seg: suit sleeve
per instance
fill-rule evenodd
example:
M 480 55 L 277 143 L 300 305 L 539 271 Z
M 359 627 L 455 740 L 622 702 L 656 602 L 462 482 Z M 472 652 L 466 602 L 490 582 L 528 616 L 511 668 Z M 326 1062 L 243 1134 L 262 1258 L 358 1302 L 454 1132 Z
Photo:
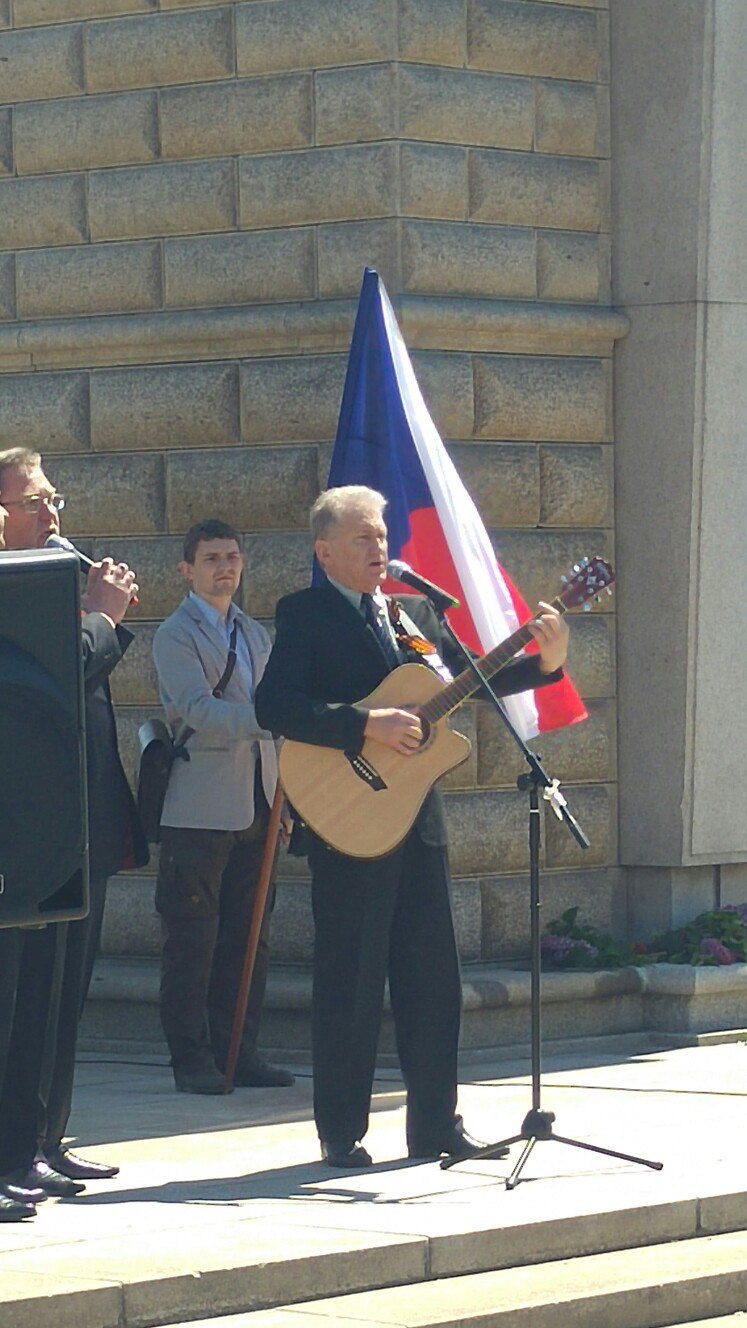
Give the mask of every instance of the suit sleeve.
M 119 662 L 133 639 L 132 633 L 120 626 L 114 627 L 101 613 L 93 612 L 84 615 L 81 621 L 81 636 L 85 692 L 90 695 L 105 681 Z
M 234 702 L 214 697 L 195 646 L 188 633 L 169 624 L 160 627 L 156 632 L 153 645 L 153 656 L 158 676 L 159 689 L 163 705 L 169 715 L 178 715 L 180 720 L 201 736 L 222 742 L 240 739 L 267 739 L 272 736 L 260 725 L 253 702 Z
M 351 704 L 329 702 L 313 695 L 314 657 L 314 623 L 311 610 L 304 612 L 298 601 L 290 597 L 278 602 L 276 613 L 276 638 L 264 673 L 256 692 L 257 713 L 262 724 L 276 733 L 293 740 L 358 752 L 362 747 L 368 712 L 364 707 Z

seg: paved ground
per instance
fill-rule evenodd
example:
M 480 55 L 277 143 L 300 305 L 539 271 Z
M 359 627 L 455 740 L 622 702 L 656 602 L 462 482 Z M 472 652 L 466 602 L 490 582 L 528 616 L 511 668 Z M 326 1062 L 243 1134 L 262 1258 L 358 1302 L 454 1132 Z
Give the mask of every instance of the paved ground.
M 225 1099 L 176 1094 L 167 1066 L 141 1059 L 134 1063 L 88 1060 L 79 1066 L 73 1127 L 77 1146 L 87 1155 L 119 1163 L 122 1172 L 113 1182 L 93 1183 L 78 1201 L 44 1204 L 35 1223 L 0 1227 L 0 1249 L 160 1225 L 261 1208 L 292 1224 L 313 1203 L 315 1223 L 332 1220 L 341 1200 L 359 1205 L 355 1220 L 370 1228 L 400 1227 L 399 1209 L 490 1207 L 498 1226 L 511 1222 L 513 1212 L 541 1203 L 543 1213 L 595 1194 L 614 1204 L 616 1194 L 662 1198 L 704 1182 L 729 1189 L 736 1175 L 747 1176 L 743 1137 L 747 1092 L 747 1046 L 737 1043 L 617 1058 L 576 1055 L 571 1065 L 545 1056 L 542 1081 L 542 1108 L 556 1112 L 556 1130 L 564 1135 L 665 1163 L 661 1173 L 552 1142 L 538 1142 L 518 1190 L 507 1194 L 502 1183 L 509 1171 L 505 1162 L 474 1162 L 443 1173 L 436 1165 L 404 1162 L 404 1106 L 397 1071 L 380 1071 L 368 1143 L 377 1165 L 373 1171 L 344 1175 L 321 1166 L 311 1116 L 311 1083 L 309 1067 L 297 1068 L 297 1085 L 290 1089 L 238 1089 Z M 459 1102 L 470 1131 L 489 1142 L 516 1133 L 532 1100 L 526 1065 L 466 1067 Z
M 238 1089 L 228 1098 L 202 1098 L 176 1093 L 166 1064 L 144 1058 L 128 1062 L 89 1058 L 80 1065 L 72 1125 L 81 1153 L 120 1164 L 122 1173 L 112 1182 L 91 1183 L 85 1195 L 74 1201 L 44 1203 L 35 1221 L 0 1227 L 0 1325 L 48 1322 L 40 1311 L 26 1319 L 15 1303 L 32 1268 L 36 1293 L 52 1298 L 75 1287 L 93 1289 L 127 1278 L 143 1285 L 189 1266 L 195 1250 L 216 1269 L 234 1266 L 249 1249 L 262 1268 L 270 1261 L 288 1273 L 304 1264 L 308 1299 L 315 1291 L 310 1260 L 341 1249 L 374 1251 L 394 1265 L 412 1241 L 427 1239 L 430 1275 L 440 1247 L 452 1259 L 460 1242 L 458 1272 L 486 1267 L 486 1242 L 499 1243 L 504 1263 L 527 1261 L 521 1246 L 539 1224 L 556 1223 L 566 1249 L 583 1252 L 582 1231 L 608 1228 L 611 1249 L 627 1216 L 650 1212 L 650 1241 L 668 1239 L 674 1213 L 684 1212 L 683 1201 L 698 1201 L 697 1228 L 704 1212 L 731 1212 L 711 1229 L 747 1228 L 747 1156 L 743 1147 L 747 1084 L 747 1045 L 737 1042 L 661 1052 L 603 1055 L 597 1048 L 559 1058 L 544 1056 L 541 1107 L 556 1112 L 558 1133 L 663 1162 L 661 1173 L 555 1142 L 538 1142 L 515 1191 L 505 1190 L 506 1161 L 474 1161 L 445 1172 L 436 1165 L 404 1161 L 404 1112 L 401 1085 L 394 1070 L 380 1072 L 368 1141 L 376 1167 L 357 1173 L 332 1172 L 318 1162 L 308 1067 L 297 1067 L 298 1084 L 292 1089 Z M 531 1103 L 529 1066 L 488 1063 L 464 1068 L 460 1102 L 469 1131 L 491 1142 L 517 1132 Z M 143 1310 L 140 1322 L 156 1322 L 153 1309 Z M 569 1245 L 569 1219 L 575 1219 L 574 1245 Z M 213 1312 L 240 1305 L 230 1298 Z M 109 1323 L 104 1311 L 90 1323 Z M 78 1311 L 70 1322 L 90 1322 Z M 59 1312 L 49 1322 L 68 1322 Z

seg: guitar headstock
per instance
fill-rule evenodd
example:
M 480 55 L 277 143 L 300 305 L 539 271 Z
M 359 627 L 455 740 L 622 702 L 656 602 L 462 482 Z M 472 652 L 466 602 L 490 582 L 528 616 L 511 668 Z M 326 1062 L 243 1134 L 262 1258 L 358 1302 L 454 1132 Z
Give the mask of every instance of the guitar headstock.
M 568 577 L 562 577 L 563 589 L 558 598 L 566 609 L 583 606 L 587 612 L 591 607 L 590 601 L 595 598 L 599 601 L 602 591 L 606 590 L 611 595 L 615 577 L 612 566 L 600 557 L 596 556 L 590 559 L 585 558 L 573 566 Z

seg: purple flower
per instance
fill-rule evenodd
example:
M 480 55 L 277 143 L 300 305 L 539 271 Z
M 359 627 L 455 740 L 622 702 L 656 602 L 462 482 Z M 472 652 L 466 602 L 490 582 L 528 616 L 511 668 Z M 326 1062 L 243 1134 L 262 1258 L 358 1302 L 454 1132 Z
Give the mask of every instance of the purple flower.
M 559 967 L 572 961 L 574 952 L 583 951 L 593 960 L 598 954 L 598 949 L 588 941 L 574 938 L 547 933 L 541 937 L 541 948 L 542 958 L 550 965 Z
M 565 962 L 574 943 L 569 937 L 549 933 L 542 936 L 541 941 L 541 951 L 542 957 L 549 965 L 560 966 Z
M 730 965 L 736 962 L 736 956 L 733 951 L 716 938 L 704 938 L 700 943 L 700 952 L 714 959 L 718 965 Z

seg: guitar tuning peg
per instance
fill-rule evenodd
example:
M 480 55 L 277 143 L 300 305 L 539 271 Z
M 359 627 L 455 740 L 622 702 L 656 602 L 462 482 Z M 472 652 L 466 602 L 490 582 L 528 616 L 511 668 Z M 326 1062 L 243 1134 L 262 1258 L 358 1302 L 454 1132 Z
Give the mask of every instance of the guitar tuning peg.
M 583 611 L 586 612 L 590 612 L 591 610 L 591 603 L 587 601 L 583 606 Z
M 561 580 L 561 584 L 566 585 L 568 584 L 568 577 L 564 575 L 561 575 L 560 580 Z
M 601 599 L 601 595 L 596 595 L 594 598 L 594 602 L 598 604 L 601 604 L 602 600 Z
M 608 596 L 611 596 L 613 592 L 612 593 L 612 588 L 613 587 L 609 586 L 606 588 L 606 592 Z

